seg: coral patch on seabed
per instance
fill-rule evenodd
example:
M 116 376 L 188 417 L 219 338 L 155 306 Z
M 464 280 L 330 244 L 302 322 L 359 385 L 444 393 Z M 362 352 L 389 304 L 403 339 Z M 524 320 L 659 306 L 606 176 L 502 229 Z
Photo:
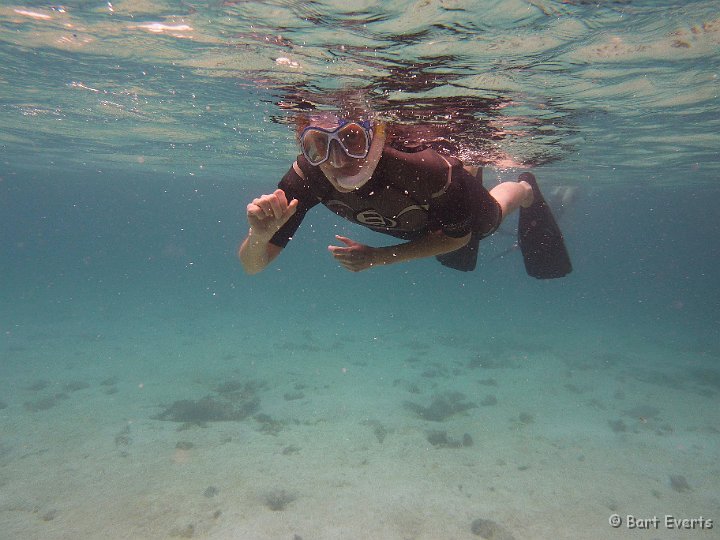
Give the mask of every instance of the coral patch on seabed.
M 447 392 L 437 396 L 432 401 L 429 406 L 425 407 L 412 402 L 406 402 L 405 407 L 424 420 L 440 422 L 445 420 L 455 414 L 477 407 L 476 404 L 466 401 L 464 395 L 459 392 Z
M 228 401 L 217 399 L 209 395 L 199 400 L 182 400 L 176 401 L 159 414 L 151 418 L 158 420 L 191 423 L 201 425 L 207 422 L 230 421 L 239 421 L 243 420 L 252 414 L 258 409 L 260 401 L 259 397 L 253 397 L 238 404 L 234 404 Z
M 473 439 L 467 432 L 463 435 L 462 439 L 458 439 L 448 436 L 447 432 L 443 430 L 433 430 L 427 434 L 426 439 L 432 446 L 440 448 L 460 448 L 473 446 Z
M 682 475 L 670 475 L 670 485 L 673 490 L 680 493 L 691 491 L 691 488 L 686 478 Z
M 276 489 L 265 493 L 262 497 L 263 502 L 266 507 L 273 511 L 282 511 L 286 509 L 288 505 L 289 505 L 297 499 L 297 495 L 289 492 L 283 489 Z
M 265 384 L 255 381 L 229 381 L 221 384 L 215 388 L 218 396 L 208 395 L 198 400 L 179 400 L 166 407 L 165 410 L 151 418 L 157 420 L 179 422 L 189 425 L 193 424 L 202 426 L 208 422 L 242 421 L 259 410 L 260 400 L 258 393 Z
M 515 537 L 506 529 L 492 520 L 478 518 L 471 523 L 471 530 L 473 534 L 481 537 L 487 540 L 515 540 Z

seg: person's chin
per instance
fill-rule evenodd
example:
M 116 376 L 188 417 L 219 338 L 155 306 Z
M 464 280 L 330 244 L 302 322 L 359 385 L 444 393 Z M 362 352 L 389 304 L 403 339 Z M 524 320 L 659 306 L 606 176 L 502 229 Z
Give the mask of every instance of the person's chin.
M 350 191 L 355 188 L 347 186 L 345 181 L 343 180 L 355 177 L 360 171 L 355 167 L 345 167 L 341 168 L 330 168 L 324 171 L 325 175 L 332 180 L 335 185 L 341 189 Z
M 344 183 L 342 177 L 338 178 L 332 178 L 332 182 L 336 190 L 340 191 L 345 193 L 354 191 L 358 187 L 354 186 L 349 186 Z

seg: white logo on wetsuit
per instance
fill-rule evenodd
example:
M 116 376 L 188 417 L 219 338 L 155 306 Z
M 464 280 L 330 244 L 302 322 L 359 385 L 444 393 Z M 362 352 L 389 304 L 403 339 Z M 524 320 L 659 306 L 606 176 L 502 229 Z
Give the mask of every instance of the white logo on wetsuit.
M 426 215 L 429 210 L 429 205 L 411 205 L 404 208 L 398 215 L 391 218 L 384 216 L 374 209 L 370 208 L 356 212 L 353 207 L 343 201 L 335 200 L 329 200 L 323 203 L 330 209 L 338 215 L 344 218 L 368 227 L 379 229 L 412 230 L 418 230 L 425 226 L 426 220 Z M 399 221 L 402 216 L 403 222 Z
M 356 213 L 355 218 L 357 222 L 370 227 L 395 228 L 399 223 L 393 219 L 387 218 L 376 211 L 372 209 L 369 209 Z

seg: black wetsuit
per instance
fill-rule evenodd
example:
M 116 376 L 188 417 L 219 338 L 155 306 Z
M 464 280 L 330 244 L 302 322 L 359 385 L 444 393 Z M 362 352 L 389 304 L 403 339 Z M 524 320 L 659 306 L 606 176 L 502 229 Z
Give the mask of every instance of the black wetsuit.
M 482 181 L 467 172 L 459 160 L 441 155 L 430 149 L 413 152 L 404 152 L 386 145 L 381 158 L 370 180 L 358 190 L 347 193 L 337 191 L 326 178 L 318 166 L 313 166 L 301 155 L 277 186 L 284 191 L 288 200 L 298 199 L 297 211 L 272 238 L 270 242 L 279 247 L 285 247 L 298 228 L 308 210 L 320 202 L 340 216 L 378 232 L 407 240 L 418 239 L 430 232 L 441 231 L 449 237 L 459 238 L 474 233 L 466 246 L 454 252 L 437 257 L 443 264 L 461 270 L 474 270 L 479 239 L 493 233 L 499 225 L 502 218 L 499 204 L 482 185 Z

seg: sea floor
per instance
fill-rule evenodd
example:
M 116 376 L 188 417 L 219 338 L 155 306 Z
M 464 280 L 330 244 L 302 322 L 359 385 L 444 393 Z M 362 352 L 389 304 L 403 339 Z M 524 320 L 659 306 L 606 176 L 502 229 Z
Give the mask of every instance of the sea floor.
M 221 311 L 187 326 L 181 313 L 166 314 L 149 324 L 137 318 L 84 321 L 81 317 L 44 325 L 26 325 L 6 331 L 0 395 L 0 537 L 9 539 L 172 538 L 331 540 L 343 538 L 403 539 L 494 539 L 720 538 L 720 374 L 716 358 L 701 350 L 673 350 L 621 334 L 599 340 L 596 328 L 535 345 L 529 340 L 390 323 L 382 328 L 359 328 L 343 337 L 313 320 L 289 325 L 275 336 L 258 326 L 238 324 L 236 316 Z M 682 523 L 691 530 L 668 529 L 664 516 L 697 521 Z M 645 521 L 645 535 L 628 527 L 628 516 L 661 522 Z M 614 513 L 624 520 L 617 531 L 608 522 Z

